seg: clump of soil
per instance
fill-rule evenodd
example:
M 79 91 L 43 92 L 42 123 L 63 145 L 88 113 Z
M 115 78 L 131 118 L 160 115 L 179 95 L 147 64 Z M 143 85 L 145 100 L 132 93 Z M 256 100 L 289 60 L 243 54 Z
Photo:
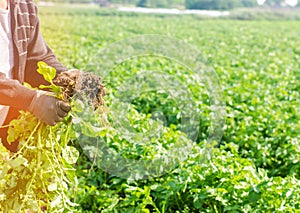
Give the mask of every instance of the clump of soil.
M 63 92 L 63 99 L 68 101 L 72 98 L 77 98 L 81 100 L 86 103 L 87 102 L 96 108 L 98 108 L 105 103 L 102 97 L 106 95 L 105 87 L 102 83 L 102 79 L 98 76 L 91 73 L 79 71 L 80 70 L 74 70 L 70 71 L 61 73 L 55 78 L 54 83 L 62 88 Z

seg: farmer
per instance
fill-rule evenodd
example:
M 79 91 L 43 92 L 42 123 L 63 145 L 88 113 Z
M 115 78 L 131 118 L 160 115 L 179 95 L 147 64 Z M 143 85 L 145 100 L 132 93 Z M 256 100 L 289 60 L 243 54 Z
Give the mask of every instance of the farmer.
M 43 61 L 56 69 L 58 73 L 63 72 L 69 73 L 66 68 L 59 63 L 51 50 L 45 42 L 40 32 L 40 26 L 36 7 L 33 0 L 0 0 L 0 79 L 0 137 L 4 146 L 12 152 L 16 152 L 18 148 L 18 142 L 14 142 L 10 146 L 7 142 L 7 126 L 12 119 L 18 118 L 19 110 L 25 110 L 30 112 L 47 125 L 54 125 L 65 117 L 71 109 L 69 104 L 52 96 L 49 96 L 47 92 L 39 90 L 32 90 L 22 85 L 24 81 L 35 87 L 47 84 L 41 75 L 37 73 L 37 62 Z

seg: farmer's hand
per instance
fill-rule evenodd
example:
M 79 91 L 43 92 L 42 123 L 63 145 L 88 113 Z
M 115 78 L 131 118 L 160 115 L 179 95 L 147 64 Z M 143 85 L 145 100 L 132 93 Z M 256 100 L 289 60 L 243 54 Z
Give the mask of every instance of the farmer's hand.
M 43 122 L 48 125 L 54 126 L 54 125 L 62 120 L 67 115 L 71 108 L 70 107 L 69 103 L 66 102 L 58 99 L 51 93 L 39 90 L 37 90 L 35 95 L 31 103 L 29 108 L 29 112 L 30 112 Z

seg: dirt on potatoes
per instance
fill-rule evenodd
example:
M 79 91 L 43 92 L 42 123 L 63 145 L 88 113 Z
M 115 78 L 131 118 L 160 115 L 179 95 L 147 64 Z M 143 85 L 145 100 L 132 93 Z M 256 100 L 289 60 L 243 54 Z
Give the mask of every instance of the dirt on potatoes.
M 54 83 L 62 88 L 63 92 L 63 99 L 68 101 L 72 98 L 77 98 L 81 100 L 86 103 L 87 102 L 97 108 L 104 104 L 103 96 L 107 95 L 106 94 L 105 87 L 102 83 L 102 79 L 98 76 L 91 73 L 79 71 L 80 70 L 73 70 L 61 73 L 55 78 Z

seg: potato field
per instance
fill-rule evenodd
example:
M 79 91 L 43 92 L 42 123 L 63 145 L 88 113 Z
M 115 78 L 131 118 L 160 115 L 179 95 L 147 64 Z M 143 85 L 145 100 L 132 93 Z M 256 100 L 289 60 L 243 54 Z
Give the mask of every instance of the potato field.
M 146 213 L 249 212 L 253 213 L 274 212 L 300 212 L 300 20 L 238 20 L 227 18 L 209 19 L 191 15 L 160 15 L 124 13 L 101 9 L 92 6 L 54 7 L 39 6 L 42 34 L 61 62 L 66 66 L 95 74 L 101 77 L 107 93 L 104 98 L 107 116 L 103 121 L 103 125 L 97 127 L 97 120 L 91 111 L 80 119 L 73 119 L 73 123 L 85 122 L 79 127 L 85 136 L 76 133 L 70 145 L 76 148 L 80 154 L 74 166 L 76 170 L 76 181 L 68 187 L 67 196 L 72 204 L 69 209 L 61 212 Z M 147 49 L 151 46 L 163 53 L 169 53 L 170 57 L 157 56 L 150 54 L 145 55 L 137 53 L 133 58 L 130 54 L 134 48 Z M 146 35 L 145 47 L 139 47 L 143 40 L 142 35 Z M 213 114 L 216 106 L 220 114 Z M 200 68 L 193 63 L 201 62 Z M 63 130 L 59 130 L 59 134 L 65 134 Z M 194 55 L 194 50 L 201 55 Z M 124 56 L 122 60 L 117 57 Z M 111 69 L 106 68 L 107 63 Z

